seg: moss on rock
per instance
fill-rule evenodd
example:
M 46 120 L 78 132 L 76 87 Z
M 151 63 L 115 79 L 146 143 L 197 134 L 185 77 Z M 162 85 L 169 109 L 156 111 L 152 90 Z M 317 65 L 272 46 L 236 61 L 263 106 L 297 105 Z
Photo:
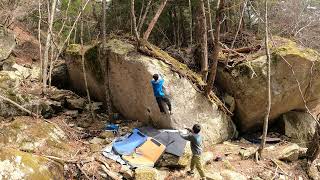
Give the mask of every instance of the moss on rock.
M 61 156 L 66 153 L 68 153 L 68 146 L 65 142 L 66 140 L 66 136 L 62 130 L 54 125 L 40 120 L 34 120 L 29 117 L 19 117 L 8 125 L 4 126 L 0 131 L 0 142 L 5 145 L 13 144 L 15 147 L 25 151 L 31 152 L 35 152 L 40 150 L 48 154 L 59 156 Z
M 34 155 L 14 149 L 8 148 L 2 148 L 0 151 L 0 174 L 2 178 L 7 179 L 17 180 L 22 179 L 36 180 L 40 179 L 45 180 L 57 180 L 64 179 L 63 174 L 63 167 L 62 165 L 42 157 Z

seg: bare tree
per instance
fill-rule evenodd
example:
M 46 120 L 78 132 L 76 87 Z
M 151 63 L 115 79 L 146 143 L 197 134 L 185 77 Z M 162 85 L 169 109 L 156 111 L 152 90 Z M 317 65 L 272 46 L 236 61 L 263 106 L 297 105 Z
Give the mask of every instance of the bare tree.
M 220 42 L 219 44 L 220 38 L 220 26 L 222 21 L 224 8 L 224 0 L 220 0 L 219 2 L 218 0 L 217 8 L 215 24 L 215 31 L 213 56 L 213 62 L 210 69 L 211 69 L 209 75 L 207 83 L 207 85 L 205 88 L 205 94 L 208 96 L 210 93 L 213 87 L 216 76 L 217 66 L 218 62 L 218 58 L 220 49 Z
M 245 0 L 243 4 L 243 6 L 241 14 L 239 21 L 238 27 L 235 35 L 231 45 L 230 49 L 233 49 L 234 47 L 235 42 L 239 33 L 241 27 L 243 23 L 242 20 L 243 22 L 243 18 L 244 14 L 247 4 L 248 0 Z M 229 57 L 230 57 L 230 53 L 228 53 L 227 60 L 226 58 L 225 65 L 228 65 Z
M 106 0 L 102 0 L 102 14 L 103 12 L 102 19 L 102 24 L 101 22 L 102 29 L 102 33 L 103 45 L 105 45 L 106 41 Z
M 214 43 L 214 37 L 213 30 L 212 19 L 211 14 L 212 16 L 211 11 L 210 0 L 207 0 L 207 5 L 208 11 L 207 9 L 208 15 L 208 20 L 209 26 L 208 24 L 209 28 L 208 32 L 210 33 L 210 38 L 211 36 L 212 43 Z
M 144 40 L 148 40 L 149 37 L 155 25 L 158 20 L 158 19 L 160 16 L 168 0 L 163 0 L 158 9 L 155 15 L 149 24 L 147 29 L 144 34 L 143 37 Z
M 93 119 L 95 118 L 94 113 L 92 107 L 90 93 L 89 91 L 87 77 L 85 63 L 85 53 L 84 49 L 83 34 L 84 24 L 83 15 L 81 15 L 80 20 L 81 24 L 80 25 L 80 38 L 81 48 L 80 50 L 81 54 L 81 58 L 82 68 L 84 80 L 86 92 L 89 106 L 89 109 L 91 113 Z M 81 0 L 81 9 L 82 9 L 84 5 L 83 0 Z
M 152 0 L 149 0 L 143 15 L 141 19 L 139 19 L 138 26 L 138 31 L 140 34 L 143 25 L 145 21 L 147 15 L 151 6 Z
M 205 81 L 207 80 L 208 68 L 208 53 L 207 36 L 207 27 L 206 18 L 205 5 L 204 0 L 200 0 L 201 16 L 201 33 L 202 37 L 201 44 L 202 54 L 201 67 L 201 71 L 204 82 Z
M 104 64 L 105 74 L 104 78 L 105 94 L 107 110 L 108 119 L 109 121 L 111 120 L 112 108 L 110 93 L 110 86 L 109 79 L 110 81 L 109 72 L 109 62 L 108 58 L 104 58 L 105 60 L 103 64 Z M 103 44 L 103 54 L 105 53 L 104 49 L 106 44 L 106 0 L 103 0 L 102 9 L 103 7 L 103 20 L 102 24 Z M 100 60 L 102 59 L 100 56 Z M 101 60 L 100 62 L 102 62 Z
M 189 29 L 190 27 L 190 46 L 192 46 L 193 40 L 193 30 L 192 32 L 193 27 L 192 12 L 192 7 L 191 0 L 188 1 L 189 5 L 189 9 L 190 17 L 190 22 L 189 27 L 190 25 Z
M 268 125 L 270 112 L 271 108 L 271 60 L 269 48 L 269 44 L 268 27 L 268 7 L 267 0 L 265 0 L 265 45 L 267 60 L 268 66 L 268 70 L 267 87 L 267 91 L 268 101 L 266 115 L 264 121 L 263 129 L 262 140 L 259 149 L 258 148 L 259 155 L 261 158 L 265 146 L 268 129 Z
M 43 69 L 42 74 L 43 86 L 44 90 L 47 86 L 47 82 L 48 78 L 47 79 L 48 74 L 48 70 L 49 54 L 49 50 L 51 46 L 52 36 L 52 30 L 54 19 L 56 8 L 57 0 L 53 0 L 52 3 L 51 7 L 51 11 L 47 13 L 49 14 L 49 20 L 47 36 L 44 53 L 43 60 Z
M 135 6 L 134 8 L 135 4 L 135 0 L 131 0 L 131 16 L 133 24 L 133 27 L 135 35 L 137 41 L 139 41 L 139 34 L 137 29 L 137 25 L 135 13 Z
M 38 27 L 38 34 L 39 48 L 39 52 L 40 68 L 41 72 L 43 72 L 43 66 L 42 51 L 41 35 L 41 24 L 42 18 L 41 7 L 42 3 L 41 5 L 41 0 L 39 0 L 38 3 L 38 12 L 39 16 Z M 39 80 L 42 81 L 42 75 L 40 75 Z

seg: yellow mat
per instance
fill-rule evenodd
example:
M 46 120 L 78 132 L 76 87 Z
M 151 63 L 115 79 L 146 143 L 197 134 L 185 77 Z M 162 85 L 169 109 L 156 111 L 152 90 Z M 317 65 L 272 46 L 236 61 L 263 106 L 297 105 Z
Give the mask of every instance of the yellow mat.
M 146 142 L 136 149 L 136 152 L 131 155 L 127 156 L 123 156 L 121 157 L 131 165 L 135 167 L 153 167 L 154 165 L 161 156 L 165 150 L 166 147 L 162 144 L 156 140 L 152 138 L 148 138 L 148 139 Z

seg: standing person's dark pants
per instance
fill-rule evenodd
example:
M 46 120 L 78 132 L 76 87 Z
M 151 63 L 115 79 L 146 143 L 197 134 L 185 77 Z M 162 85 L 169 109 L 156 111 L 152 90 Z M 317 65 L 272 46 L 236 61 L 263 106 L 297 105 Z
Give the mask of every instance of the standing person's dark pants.
M 164 96 L 162 97 L 156 97 L 156 100 L 158 104 L 160 111 L 160 112 L 164 113 L 165 111 L 163 106 L 162 101 L 166 103 L 168 106 L 170 113 L 171 111 L 171 103 L 168 97 Z

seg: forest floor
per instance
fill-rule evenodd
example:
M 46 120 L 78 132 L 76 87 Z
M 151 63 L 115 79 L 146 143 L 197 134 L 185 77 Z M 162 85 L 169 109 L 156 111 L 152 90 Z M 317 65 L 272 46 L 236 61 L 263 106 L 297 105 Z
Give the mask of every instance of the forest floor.
M 279 153 L 291 143 L 284 140 L 276 144 L 271 144 L 267 145 L 264 155 L 264 160 L 256 161 L 255 156 L 248 157 L 244 159 L 240 152 L 252 148 L 256 149 L 259 146 L 242 138 L 239 140 L 229 141 L 208 147 L 206 147 L 204 151 L 213 153 L 214 157 L 206 163 L 205 168 L 207 173 L 219 172 L 227 169 L 241 174 L 250 179 L 255 179 L 259 178 L 264 179 L 308 179 L 306 172 L 307 161 L 302 159 L 292 162 L 280 161 L 276 159 Z M 67 118 L 65 115 L 61 115 L 50 120 L 56 124 L 66 133 L 69 138 L 68 143 L 72 145 L 74 155 L 63 160 L 66 162 L 65 171 L 65 175 L 66 179 L 73 179 L 79 177 L 85 179 L 84 171 L 89 178 L 99 179 L 103 178 L 101 175 L 101 161 L 106 162 L 114 172 L 120 172 L 121 165 L 111 160 L 106 158 L 102 155 L 102 151 L 108 144 L 104 142 L 94 143 L 91 141 L 96 137 L 100 138 L 99 134 L 103 131 L 106 121 L 100 119 L 100 120 L 94 122 L 88 127 L 84 129 L 77 126 L 78 122 L 88 121 L 90 114 L 88 113 L 83 113 L 80 118 L 74 119 Z M 197 174 L 194 176 L 188 176 L 186 172 L 190 168 L 178 169 L 172 169 L 165 167 L 157 167 L 166 180 L 183 179 L 190 180 L 200 178 Z M 118 121 L 120 127 L 120 131 L 119 135 L 123 135 L 129 132 L 133 128 L 142 125 L 138 122 L 130 123 L 123 121 Z M 79 172 L 76 162 L 67 163 L 72 160 L 78 160 L 77 162 L 81 164 L 83 172 Z M 114 139 L 111 137 L 110 141 Z

